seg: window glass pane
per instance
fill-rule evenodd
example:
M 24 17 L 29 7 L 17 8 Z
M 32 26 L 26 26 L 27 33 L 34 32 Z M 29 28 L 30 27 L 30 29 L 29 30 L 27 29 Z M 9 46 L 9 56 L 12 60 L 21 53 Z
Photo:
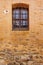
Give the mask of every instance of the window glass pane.
M 19 9 L 14 9 L 13 12 L 13 14 L 19 14 Z
M 27 19 L 27 15 L 23 15 L 23 19 Z
M 27 19 L 27 15 L 21 15 L 21 19 Z
M 16 9 L 15 12 L 17 14 L 19 14 L 19 9 Z
M 27 21 L 22 20 L 21 22 L 21 26 L 23 26 L 27 25 Z
M 13 13 L 13 19 L 19 19 L 20 18 L 18 14 L 16 15 L 17 14 L 14 15 Z
M 21 9 L 21 19 L 27 19 L 27 10 L 25 9 Z
M 13 25 L 15 25 L 19 26 L 19 21 L 13 21 Z
M 19 19 L 20 18 L 18 13 L 16 16 L 15 14 L 15 19 Z
M 27 10 L 23 9 L 21 9 L 21 14 L 27 14 Z
M 19 19 L 19 9 L 14 9 L 13 14 L 13 19 Z
M 26 25 L 26 21 L 23 21 L 23 25 Z
M 19 21 L 15 21 L 15 25 L 18 26 L 19 26 Z

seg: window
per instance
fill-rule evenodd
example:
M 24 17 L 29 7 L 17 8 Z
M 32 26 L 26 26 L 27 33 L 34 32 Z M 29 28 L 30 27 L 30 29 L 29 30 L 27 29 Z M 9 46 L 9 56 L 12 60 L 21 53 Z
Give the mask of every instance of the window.
M 14 6 L 12 10 L 12 26 L 13 30 L 28 30 L 29 28 L 29 18 L 28 7 L 24 7 L 23 5 L 19 4 L 15 6 Z

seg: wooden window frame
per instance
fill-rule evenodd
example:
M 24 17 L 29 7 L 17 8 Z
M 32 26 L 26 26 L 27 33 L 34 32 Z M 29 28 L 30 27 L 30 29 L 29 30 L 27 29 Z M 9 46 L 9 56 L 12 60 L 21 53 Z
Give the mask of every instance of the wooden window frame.
M 17 9 L 21 8 L 22 9 L 23 8 L 28 10 L 27 13 L 28 17 L 27 18 L 28 25 L 27 28 L 20 28 L 22 27 L 16 28 L 14 30 L 13 24 L 13 16 L 12 19 L 12 30 L 14 31 L 18 31 L 16 30 L 21 31 L 26 31 L 27 30 L 28 32 L 29 28 L 29 5 L 22 3 L 15 3 L 17 4 L 13 4 L 12 7 L 12 15 L 13 13 L 13 9 L 15 9 L 19 8 Z M 20 15 L 21 18 L 21 11 L 19 15 Z M 18 20 L 19 19 L 14 19 L 14 20 Z M 25 19 L 24 19 L 25 21 L 27 20 Z M 21 20 L 20 18 L 19 20 Z M 23 20 L 23 19 L 22 18 L 22 20 Z

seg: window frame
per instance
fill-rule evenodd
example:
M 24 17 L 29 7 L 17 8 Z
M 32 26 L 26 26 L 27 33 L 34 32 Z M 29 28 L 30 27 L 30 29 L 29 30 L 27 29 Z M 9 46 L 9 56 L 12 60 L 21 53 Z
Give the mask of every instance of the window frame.
M 12 30 L 15 31 L 26 31 L 27 30 L 28 32 L 29 28 L 29 5 L 22 3 L 16 3 L 18 4 L 13 4 L 12 7 Z M 13 9 L 17 9 L 15 8 L 19 9 L 20 7 L 22 11 L 22 8 L 27 9 L 28 9 L 27 14 L 28 18 L 27 16 L 27 24 L 28 23 L 27 27 L 24 28 L 24 27 L 19 26 L 19 28 L 16 28 L 14 29 L 13 25 L 14 27 L 13 22 Z M 21 18 L 21 13 L 19 13 L 19 14 Z M 23 19 L 18 19 L 21 21 Z M 24 19 L 25 20 L 26 22 L 26 19 Z M 17 18 L 16 20 L 18 20 Z M 15 20 L 15 19 L 14 18 L 14 20 Z M 23 24 L 22 23 L 22 25 L 23 25 Z

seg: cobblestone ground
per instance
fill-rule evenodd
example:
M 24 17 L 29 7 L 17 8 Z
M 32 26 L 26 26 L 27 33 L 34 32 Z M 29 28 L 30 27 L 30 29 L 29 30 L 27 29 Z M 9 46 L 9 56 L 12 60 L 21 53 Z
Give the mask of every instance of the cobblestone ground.
M 14 45 L 12 46 L 12 45 L 8 47 L 12 47 L 12 48 L 7 48 L 7 47 L 5 48 L 4 46 L 2 50 L 0 50 L 0 65 L 43 65 L 43 44 L 39 44 L 39 45 L 38 44 L 30 44 L 30 45 L 28 44 L 28 45 Z M 7 45 L 8 46 L 9 44 Z M 15 46 L 13 47 L 13 46 Z

